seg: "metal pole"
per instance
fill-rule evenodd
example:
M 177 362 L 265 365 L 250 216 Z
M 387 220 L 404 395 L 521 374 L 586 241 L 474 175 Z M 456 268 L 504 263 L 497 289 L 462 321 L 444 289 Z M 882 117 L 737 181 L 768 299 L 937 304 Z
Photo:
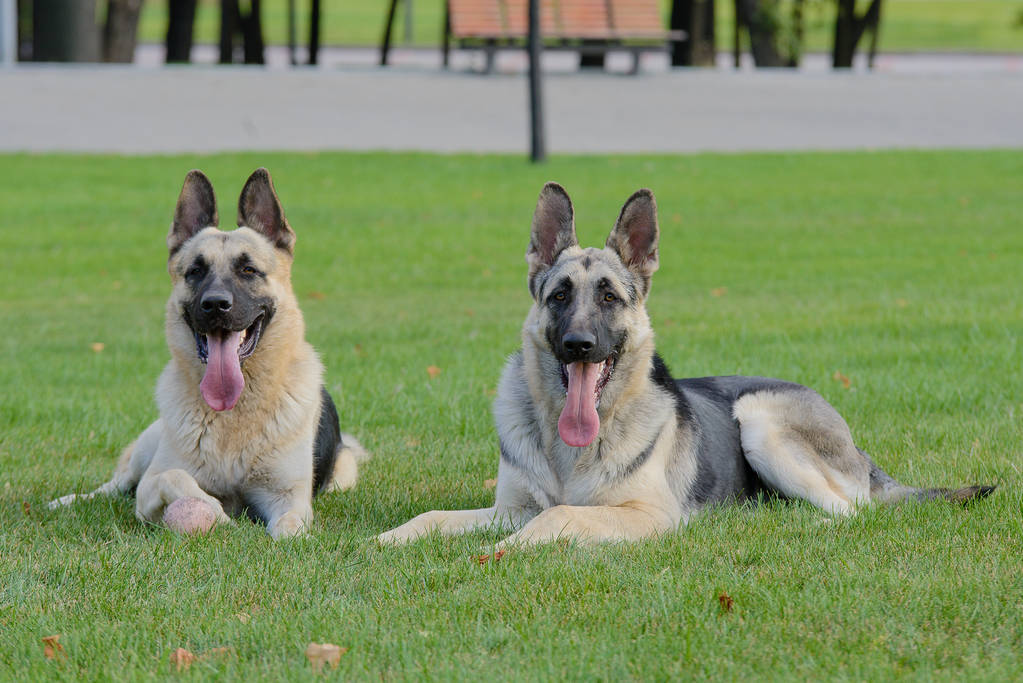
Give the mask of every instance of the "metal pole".
M 293 66 L 297 65 L 296 52 L 296 23 L 295 0 L 288 0 L 287 5 L 287 11 L 288 17 L 287 22 L 288 44 L 289 63 Z
M 0 0 L 0 65 L 14 65 L 17 59 L 17 15 L 16 0 Z
M 383 36 L 381 45 L 380 62 L 380 66 L 387 66 L 391 42 L 391 34 L 398 0 L 391 0 L 388 12 Z
M 546 155 L 542 101 L 542 85 L 541 58 L 542 50 L 540 16 L 540 0 L 529 0 L 529 11 L 528 22 L 529 28 L 528 41 L 529 63 L 530 116 L 531 126 L 531 160 L 536 163 L 545 161 Z

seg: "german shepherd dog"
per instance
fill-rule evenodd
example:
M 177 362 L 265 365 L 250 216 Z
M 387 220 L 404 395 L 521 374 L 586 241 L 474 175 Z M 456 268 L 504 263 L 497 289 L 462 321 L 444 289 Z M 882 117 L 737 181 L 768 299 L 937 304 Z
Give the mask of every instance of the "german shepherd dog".
M 160 415 L 122 454 L 112 479 L 90 494 L 65 496 L 50 503 L 53 508 L 100 494 L 135 493 L 137 518 L 158 524 L 167 505 L 180 498 L 195 497 L 211 506 L 219 523 L 243 512 L 266 523 L 269 534 L 276 539 L 301 534 L 313 518 L 312 499 L 318 493 L 354 486 L 364 450 L 354 438 L 341 434 L 335 405 L 323 384 L 323 365 L 304 336 L 304 323 L 290 281 L 295 235 L 287 221 L 268 172 L 261 168 L 252 173 L 239 197 L 238 230 L 220 232 L 213 186 L 204 174 L 195 169 L 186 176 L 167 241 L 172 292 L 166 307 L 166 338 L 172 357 L 158 381 L 156 394 Z
M 920 489 L 898 484 L 855 445 L 846 422 L 821 396 L 807 387 L 775 379 L 735 376 L 674 380 L 656 351 L 645 302 L 658 261 L 658 229 L 655 200 L 650 190 L 639 190 L 626 201 L 603 250 L 578 246 L 571 202 L 563 187 L 551 182 L 542 189 L 533 219 L 531 240 L 527 251 L 528 285 L 535 302 L 522 328 L 522 349 L 507 361 L 493 407 L 501 451 L 494 507 L 476 510 L 427 512 L 379 537 L 380 542 L 401 542 L 435 531 L 451 535 L 498 523 L 516 530 L 499 545 L 542 542 L 561 537 L 591 542 L 636 539 L 673 530 L 707 505 L 758 497 L 761 492 L 804 499 L 833 515 L 849 515 L 865 502 L 939 498 L 963 502 L 989 494 L 993 488 Z

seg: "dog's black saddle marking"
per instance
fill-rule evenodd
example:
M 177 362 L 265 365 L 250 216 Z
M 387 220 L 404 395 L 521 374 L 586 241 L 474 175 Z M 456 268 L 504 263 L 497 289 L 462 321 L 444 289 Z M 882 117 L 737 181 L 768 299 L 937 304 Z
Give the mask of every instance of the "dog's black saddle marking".
M 318 426 L 313 448 L 314 473 L 313 490 L 313 496 L 317 495 L 331 481 L 338 452 L 343 445 L 341 436 L 338 413 L 332 398 L 324 386 L 320 386 L 322 398 Z

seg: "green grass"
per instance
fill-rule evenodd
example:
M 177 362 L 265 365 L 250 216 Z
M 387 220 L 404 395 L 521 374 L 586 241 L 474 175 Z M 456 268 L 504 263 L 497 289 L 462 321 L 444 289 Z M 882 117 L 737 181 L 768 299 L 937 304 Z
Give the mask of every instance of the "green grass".
M 556 158 L 541 168 L 515 157 L 393 154 L 255 154 L 200 157 L 0 156 L 0 321 L 0 679 L 142 679 L 169 676 L 172 650 L 231 649 L 193 665 L 190 678 L 294 680 L 314 677 L 302 653 L 311 640 L 349 647 L 338 673 L 345 678 L 648 680 L 700 679 L 1006 680 L 1023 670 L 1020 442 L 1023 438 L 1019 208 L 1023 152 L 997 151 Z M 370 538 L 424 510 L 489 505 L 498 458 L 489 407 L 504 358 L 516 349 L 520 324 L 529 306 L 523 258 L 533 204 L 543 180 L 563 181 L 575 199 L 582 242 L 601 244 L 622 201 L 640 185 L 656 190 L 661 214 L 661 269 L 654 278 L 650 309 L 660 351 L 677 376 L 755 372 L 814 385 L 846 415 L 858 443 L 894 476 L 910 484 L 1000 483 L 993 497 L 966 510 L 940 503 L 868 508 L 853 519 L 823 525 L 821 514 L 801 501 L 712 510 L 678 533 L 646 542 L 590 548 L 556 545 L 510 555 L 481 567 L 474 558 L 502 537 L 497 531 L 380 550 Z M 168 287 L 164 238 L 182 177 L 196 165 L 210 173 L 227 218 L 246 175 L 263 163 L 270 168 L 298 239 L 294 283 L 343 421 L 374 452 L 355 491 L 319 499 L 310 537 L 277 545 L 249 522 L 193 539 L 137 523 L 128 498 L 98 500 L 50 513 L 47 499 L 100 484 L 110 474 L 120 449 L 154 418 L 153 385 L 166 357 L 161 315 Z M 60 633 L 66 657 L 48 662 L 40 638 Z M 718 606 L 723 591 L 735 600 L 731 613 Z
M 887 0 L 884 5 L 879 47 L 883 51 L 940 51 L 1023 52 L 1023 27 L 1019 24 L 1023 9 L 1023 0 Z M 322 40 L 327 45 L 376 45 L 380 42 L 389 0 L 365 0 L 360 2 L 323 3 Z M 807 2 L 806 23 L 806 51 L 831 51 L 835 3 L 821 0 Z M 413 0 L 413 43 L 422 46 L 439 46 L 443 17 L 443 0 Z M 287 3 L 283 0 L 266 0 L 263 4 L 264 29 L 269 43 L 283 44 L 287 42 Z M 166 29 L 167 3 L 145 0 L 139 37 L 144 41 L 162 42 Z M 219 34 L 219 3 L 214 0 L 200 0 L 195 36 L 199 43 L 217 43 Z M 716 0 L 718 49 L 730 49 L 734 13 L 733 3 L 727 0 Z M 308 2 L 296 2 L 299 43 L 306 44 L 308 29 Z M 404 44 L 404 6 L 399 6 L 394 36 L 396 43 Z M 670 12 L 670 0 L 661 0 L 666 23 Z

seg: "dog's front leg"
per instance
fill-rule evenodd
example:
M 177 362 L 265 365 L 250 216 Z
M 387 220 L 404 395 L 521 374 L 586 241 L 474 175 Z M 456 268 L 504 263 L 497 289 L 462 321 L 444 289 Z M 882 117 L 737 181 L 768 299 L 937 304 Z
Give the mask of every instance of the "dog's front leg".
M 257 515 L 266 521 L 267 531 L 275 540 L 303 535 L 313 520 L 311 481 L 311 475 L 309 480 L 294 480 L 289 487 L 284 481 L 279 483 L 280 488 L 269 489 L 264 487 L 250 488 L 245 491 L 244 497 Z
M 436 532 L 446 535 L 462 534 L 499 523 L 506 523 L 516 528 L 522 522 L 516 523 L 517 515 L 503 513 L 496 507 L 480 509 L 464 510 L 435 510 L 423 513 L 402 525 L 377 536 L 377 540 L 382 544 L 400 544 Z
M 498 549 L 520 544 L 531 545 L 559 539 L 567 539 L 587 543 L 607 541 L 636 540 L 653 536 L 673 530 L 680 521 L 673 515 L 657 507 L 638 503 L 626 503 L 619 506 L 580 506 L 560 505 L 548 508 L 535 517 L 521 529 L 498 544 Z
M 311 502 L 311 491 L 306 491 L 304 498 L 301 494 L 291 494 L 279 497 L 269 505 L 268 512 L 267 530 L 271 537 L 276 540 L 303 535 L 307 530 L 313 518 L 313 512 Z
M 217 523 L 230 523 L 231 519 L 225 512 L 221 503 L 218 499 L 203 491 L 192 475 L 182 469 L 169 469 L 154 473 L 147 471 L 140 482 L 137 490 L 136 515 L 140 520 L 160 525 L 166 506 L 178 499 L 189 497 L 200 499 L 209 505 L 214 511 Z

